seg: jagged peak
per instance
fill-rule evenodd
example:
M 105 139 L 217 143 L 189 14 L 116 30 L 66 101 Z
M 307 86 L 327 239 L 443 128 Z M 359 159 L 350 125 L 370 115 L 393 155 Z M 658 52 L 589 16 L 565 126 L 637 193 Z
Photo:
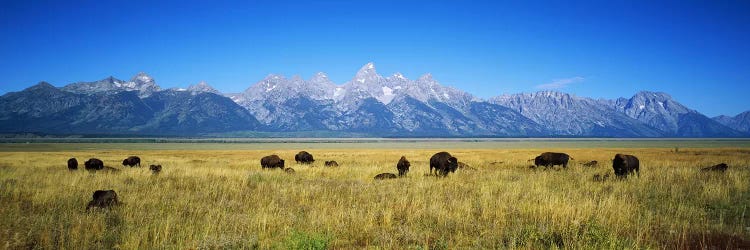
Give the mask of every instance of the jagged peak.
M 664 100 L 668 99 L 672 99 L 671 95 L 668 94 L 664 92 L 644 91 L 639 91 L 633 96 L 636 97 L 650 99 L 660 99 Z
M 360 82 L 358 83 L 363 83 L 368 79 L 376 78 L 380 77 L 377 73 L 377 72 L 373 63 L 371 61 L 359 69 L 355 76 L 355 81 Z
M 152 77 L 144 72 L 139 72 L 130 80 L 132 81 L 151 82 L 155 81 L 154 80 Z
M 402 73 L 398 72 L 394 73 L 391 77 L 391 78 L 396 79 L 404 80 L 408 80 Z
M 58 89 L 49 83 L 45 81 L 42 81 L 28 88 L 27 89 L 27 90 L 32 89 L 38 89 L 51 88 Z
M 273 74 L 269 74 L 261 81 L 277 81 L 286 79 L 286 77 L 282 75 L 278 74 L 274 74 L 272 73 Z
M 433 75 L 431 73 L 427 73 L 419 77 L 419 80 L 422 81 L 434 81 Z

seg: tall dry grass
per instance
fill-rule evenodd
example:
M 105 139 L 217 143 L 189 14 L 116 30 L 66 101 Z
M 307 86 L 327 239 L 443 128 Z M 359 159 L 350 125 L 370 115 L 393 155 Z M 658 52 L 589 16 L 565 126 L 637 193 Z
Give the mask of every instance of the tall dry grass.
M 158 151 L 120 150 L 70 152 L 0 152 L 0 248 L 133 249 L 170 248 L 180 249 L 211 248 L 363 248 L 367 247 L 451 249 L 460 248 L 677 248 L 741 243 L 750 239 L 750 149 L 681 149 L 679 153 L 664 149 L 554 149 L 545 151 L 568 152 L 575 160 L 568 169 L 536 170 L 528 168 L 530 159 L 543 151 L 519 149 L 487 150 L 450 150 L 452 154 L 477 170 L 460 170 L 446 178 L 427 177 L 429 157 L 437 150 L 353 150 L 309 149 L 317 161 L 312 166 L 296 165 L 293 160 L 296 150 L 265 151 L 261 150 L 170 150 Z M 641 176 L 622 180 L 592 181 L 592 175 L 611 173 L 611 158 L 616 153 L 634 154 L 641 159 Z M 85 212 L 85 206 L 96 189 L 115 189 L 123 205 L 113 209 Z M 69 172 L 65 164 L 68 157 L 77 157 L 81 163 L 92 156 L 102 159 L 106 165 L 123 169 L 118 173 L 77 171 Z M 259 158 L 277 153 L 297 172 L 293 176 L 280 171 L 260 169 Z M 412 162 L 411 172 L 405 178 L 377 181 L 372 177 L 381 172 L 397 173 L 396 164 L 402 154 Z M 721 162 L 729 163 L 730 169 L 724 174 L 705 174 L 698 171 L 699 167 L 713 165 Z M 119 163 L 129 155 L 141 156 L 142 168 L 122 168 Z M 161 164 L 165 168 L 160 175 L 152 176 L 147 164 Z M 323 160 L 336 160 L 341 166 L 333 168 L 323 167 Z M 600 162 L 597 168 L 585 168 L 579 164 L 592 160 Z

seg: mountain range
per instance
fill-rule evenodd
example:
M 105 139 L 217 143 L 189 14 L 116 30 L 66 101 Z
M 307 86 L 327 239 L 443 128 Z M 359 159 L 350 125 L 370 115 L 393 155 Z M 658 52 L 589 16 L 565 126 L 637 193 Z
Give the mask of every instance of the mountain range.
M 361 68 L 351 80 L 341 85 L 334 84 L 325 73 L 318 73 L 308 80 L 271 74 L 240 93 L 221 93 L 204 82 L 184 88 L 162 89 L 148 74 L 140 73 L 127 81 L 110 77 L 94 82 L 77 82 L 58 88 L 43 82 L 18 92 L 10 92 L 0 97 L 0 133 L 32 133 L 110 135 L 160 135 L 201 136 L 243 131 L 282 133 L 286 132 L 325 131 L 336 133 L 354 133 L 375 136 L 416 137 L 653 137 L 745 137 L 750 135 L 750 111 L 733 117 L 723 116 L 710 118 L 679 103 L 666 93 L 642 91 L 629 98 L 619 98 L 615 100 L 594 99 L 553 91 L 496 96 L 485 100 L 461 90 L 441 84 L 428 73 L 412 81 L 399 73 L 386 77 L 378 74 L 373 64 L 369 63 Z

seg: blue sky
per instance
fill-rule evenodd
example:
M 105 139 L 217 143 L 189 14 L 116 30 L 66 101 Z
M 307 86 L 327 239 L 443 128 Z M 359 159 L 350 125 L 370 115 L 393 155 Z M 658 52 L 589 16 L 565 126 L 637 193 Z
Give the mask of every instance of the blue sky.
M 309 1 L 291 2 L 273 1 L 201 2 L 98 1 L 0 1 L 0 92 L 17 91 L 43 80 L 59 87 L 72 82 L 100 80 L 111 75 L 126 80 L 140 71 L 148 72 L 163 87 L 184 87 L 204 80 L 222 92 L 239 92 L 271 73 L 309 77 L 319 71 L 326 72 L 338 85 L 350 80 L 362 65 L 373 61 L 382 76 L 400 72 L 412 80 L 429 71 L 439 81 L 485 98 L 506 93 L 532 92 L 547 88 L 589 97 L 602 98 L 630 97 L 639 90 L 664 91 L 690 107 L 711 116 L 722 114 L 734 115 L 750 108 L 750 1 L 680 1 L 655 3 L 651 1 L 539 1 Z

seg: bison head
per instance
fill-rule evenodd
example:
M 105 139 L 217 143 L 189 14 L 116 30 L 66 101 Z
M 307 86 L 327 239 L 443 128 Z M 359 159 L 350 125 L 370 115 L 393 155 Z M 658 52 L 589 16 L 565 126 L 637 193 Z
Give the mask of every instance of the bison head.
M 458 167 L 458 161 L 456 157 L 450 157 L 448 160 L 448 170 L 451 172 L 455 172 Z
M 285 161 L 282 159 L 278 162 L 280 162 L 280 168 L 283 169 L 284 169 L 285 165 Z

